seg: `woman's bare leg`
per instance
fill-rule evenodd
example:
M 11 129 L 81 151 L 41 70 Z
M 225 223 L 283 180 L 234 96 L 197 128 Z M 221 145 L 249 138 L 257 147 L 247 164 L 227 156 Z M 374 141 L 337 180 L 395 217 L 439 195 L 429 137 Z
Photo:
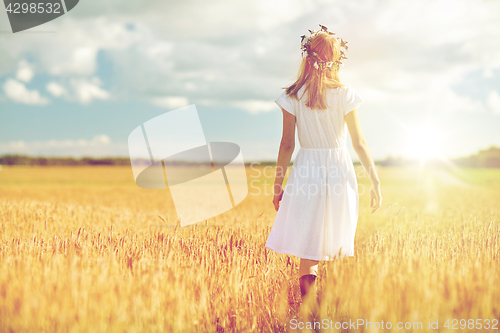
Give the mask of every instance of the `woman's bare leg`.
M 301 258 L 299 268 L 299 278 L 303 276 L 304 275 L 312 275 L 317 276 L 318 274 L 318 267 L 319 261 L 314 260 L 304 259 Z

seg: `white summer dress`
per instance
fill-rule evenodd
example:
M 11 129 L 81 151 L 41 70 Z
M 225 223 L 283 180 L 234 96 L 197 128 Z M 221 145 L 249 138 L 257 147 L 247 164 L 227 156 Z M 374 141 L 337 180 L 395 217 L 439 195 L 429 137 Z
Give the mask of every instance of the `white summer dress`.
M 354 256 L 354 241 L 358 217 L 359 200 L 355 170 L 346 145 L 347 125 L 345 121 L 345 115 L 359 106 L 364 101 L 354 89 L 347 86 L 328 90 L 326 94 L 327 109 L 322 110 L 311 109 L 305 105 L 308 97 L 304 85 L 298 93 L 299 100 L 289 97 L 284 91 L 275 101 L 281 108 L 295 116 L 300 148 L 293 163 L 276 218 L 265 247 L 279 253 L 284 253 L 305 259 L 318 260 L 332 260 L 346 256 Z

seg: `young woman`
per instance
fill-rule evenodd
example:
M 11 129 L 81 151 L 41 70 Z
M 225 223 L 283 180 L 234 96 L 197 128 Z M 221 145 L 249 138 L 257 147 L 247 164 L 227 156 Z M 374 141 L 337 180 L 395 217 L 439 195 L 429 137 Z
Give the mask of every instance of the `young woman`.
M 281 108 L 283 115 L 283 133 L 277 163 L 273 201 L 277 215 L 265 247 L 279 253 L 286 253 L 300 258 L 299 279 L 302 298 L 306 295 L 313 284 L 318 273 L 318 264 L 320 260 L 329 260 L 354 255 L 354 240 L 358 217 L 359 199 L 355 172 L 352 161 L 346 146 L 346 130 L 349 130 L 353 147 L 372 184 L 369 193 L 372 213 L 381 207 L 382 198 L 378 176 L 366 142 L 362 134 L 358 118 L 358 107 L 363 101 L 353 88 L 341 84 L 338 75 L 339 68 L 345 55 L 341 48 L 347 49 L 347 43 L 320 25 L 321 29 L 317 31 L 312 31 L 309 37 L 302 36 L 302 45 L 303 57 L 297 80 L 282 93 L 275 101 Z M 300 146 L 284 191 L 282 185 L 295 145 L 295 126 L 297 129 Z

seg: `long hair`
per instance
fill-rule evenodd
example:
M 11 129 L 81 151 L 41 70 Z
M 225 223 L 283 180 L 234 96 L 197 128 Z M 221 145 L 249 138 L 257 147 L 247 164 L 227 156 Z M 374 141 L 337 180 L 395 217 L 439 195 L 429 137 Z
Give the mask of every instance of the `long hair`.
M 297 93 L 304 84 L 308 93 L 308 99 L 305 105 L 312 109 L 316 109 L 323 110 L 327 108 L 325 96 L 327 89 L 331 89 L 344 86 L 340 81 L 338 75 L 339 67 L 334 65 L 328 68 L 322 69 L 314 67 L 314 62 L 308 57 L 303 57 L 299 70 L 298 76 L 296 80 L 293 84 L 286 88 L 286 94 L 298 100 Z M 317 53 L 319 58 L 325 61 L 337 61 L 340 57 L 340 44 L 337 38 L 332 35 L 320 32 L 311 39 L 311 50 Z

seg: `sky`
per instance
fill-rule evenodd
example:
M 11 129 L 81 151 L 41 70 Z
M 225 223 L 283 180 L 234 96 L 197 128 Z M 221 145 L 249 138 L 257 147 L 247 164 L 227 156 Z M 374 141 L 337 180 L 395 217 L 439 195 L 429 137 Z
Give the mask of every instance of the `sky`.
M 433 155 L 449 158 L 469 155 L 500 144 L 500 1 L 448 1 L 394 1 L 222 0 L 208 1 L 194 0 L 182 1 L 82 0 L 72 11 L 50 22 L 23 32 L 13 34 L 5 11 L 0 9 L 0 154 L 14 153 L 41 156 L 128 156 L 127 136 L 138 126 L 150 119 L 183 106 L 196 105 L 207 141 L 227 141 L 239 144 L 245 161 L 276 160 L 282 131 L 282 113 L 274 101 L 296 77 L 301 58 L 300 36 L 322 24 L 348 42 L 347 59 L 340 71 L 341 82 L 354 88 L 365 101 L 358 110 L 362 129 L 374 159 L 382 159 L 390 155 L 412 157 Z M 349 147 L 353 161 L 358 159 Z

